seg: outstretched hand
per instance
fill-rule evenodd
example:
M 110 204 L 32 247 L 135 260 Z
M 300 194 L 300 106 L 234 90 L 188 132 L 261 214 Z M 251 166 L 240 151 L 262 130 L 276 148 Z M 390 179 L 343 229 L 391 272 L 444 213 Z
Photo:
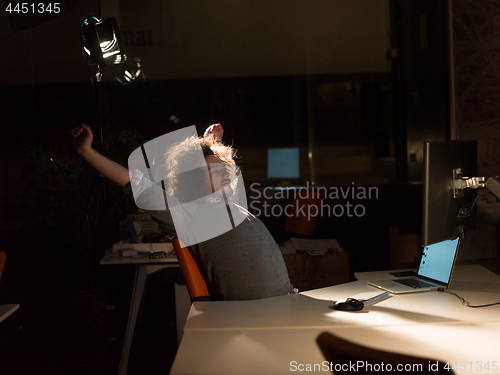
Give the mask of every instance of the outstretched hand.
M 73 139 L 74 147 L 77 153 L 101 174 L 120 186 L 125 187 L 130 181 L 130 175 L 128 169 L 106 157 L 92 148 L 93 134 L 91 129 L 87 125 L 83 124 L 81 126 L 71 129 L 70 133 Z
M 73 138 L 73 144 L 75 149 L 78 154 L 82 154 L 92 148 L 93 136 L 92 130 L 87 125 L 83 124 L 75 128 L 71 129 L 70 133 Z
M 220 140 L 222 140 L 224 130 L 221 124 L 219 122 L 218 124 L 214 124 L 207 128 L 205 131 L 203 136 L 206 137 L 210 135 L 212 135 L 216 138 Z

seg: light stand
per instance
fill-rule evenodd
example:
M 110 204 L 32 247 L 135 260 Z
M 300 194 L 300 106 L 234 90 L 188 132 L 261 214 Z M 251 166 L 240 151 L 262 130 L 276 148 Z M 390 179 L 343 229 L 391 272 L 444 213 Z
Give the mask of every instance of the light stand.
M 105 69 L 108 65 L 125 63 L 127 56 L 120 50 L 120 35 L 115 17 L 113 17 L 101 20 L 93 15 L 84 20 L 81 26 L 81 35 L 82 51 L 86 64 L 90 66 L 97 65 L 96 80 L 98 84 L 99 113 L 101 136 L 101 153 L 104 149 L 103 132 L 103 95 L 104 91 L 103 84 L 103 74 Z
M 96 79 L 98 85 L 97 90 L 99 113 L 100 134 L 101 154 L 104 154 L 104 85 L 103 74 L 106 67 L 109 65 L 122 63 L 126 61 L 126 55 L 120 50 L 120 35 L 117 24 L 116 19 L 113 17 L 101 20 L 94 15 L 84 20 L 80 27 L 82 52 L 85 62 L 89 66 L 97 66 Z M 104 233 L 107 233 L 107 219 L 106 192 L 105 177 L 101 175 L 102 179 L 103 195 L 103 205 Z M 89 270 L 92 270 L 92 249 L 89 249 Z M 93 280 L 92 271 L 90 271 L 90 283 L 93 284 Z

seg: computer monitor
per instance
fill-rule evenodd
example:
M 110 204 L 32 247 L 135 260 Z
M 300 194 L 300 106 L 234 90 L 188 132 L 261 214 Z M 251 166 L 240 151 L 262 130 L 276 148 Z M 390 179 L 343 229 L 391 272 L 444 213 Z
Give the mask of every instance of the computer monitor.
M 300 178 L 299 167 L 300 162 L 299 157 L 300 152 L 298 147 L 292 147 L 288 148 L 268 148 L 268 159 L 267 178 L 283 178 L 296 179 Z
M 430 141 L 424 142 L 423 204 L 422 246 L 427 246 L 431 244 L 455 238 L 459 236 L 465 237 L 466 233 L 474 230 L 476 217 L 474 204 L 477 194 L 477 189 L 468 188 L 462 189 L 456 189 L 456 180 L 468 177 L 477 177 L 477 141 L 473 140 L 461 141 L 447 140 L 445 141 Z

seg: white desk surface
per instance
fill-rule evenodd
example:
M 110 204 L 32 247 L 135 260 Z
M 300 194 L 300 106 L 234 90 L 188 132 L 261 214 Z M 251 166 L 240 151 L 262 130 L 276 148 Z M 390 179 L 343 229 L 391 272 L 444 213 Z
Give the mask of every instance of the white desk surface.
M 170 374 L 174 375 L 195 374 L 271 374 L 276 375 L 293 373 L 292 369 L 300 364 L 323 364 L 325 360 L 316 343 L 316 338 L 321 332 L 326 331 L 366 346 L 433 359 L 465 366 L 464 371 L 455 371 L 455 374 L 500 374 L 500 354 L 498 350 L 498 332 L 500 332 L 500 323 L 480 323 L 482 324 L 418 325 L 370 327 L 343 327 L 306 329 L 189 331 L 185 332 Z M 485 367 L 489 362 L 490 370 L 476 371 L 480 366 Z M 497 370 L 492 370 L 496 360 Z M 303 370 L 294 372 L 310 373 Z
M 463 306 L 457 297 L 438 291 L 415 293 L 394 296 L 375 305 L 367 307 L 359 312 L 346 312 L 329 309 L 333 302 L 345 298 L 379 294 L 381 291 L 366 284 L 366 281 L 358 280 L 353 282 L 301 293 L 297 295 L 284 296 L 248 301 L 197 302 L 193 304 L 184 330 L 215 329 L 297 328 L 329 327 L 336 326 L 371 326 L 472 322 L 481 322 L 500 321 L 500 306 L 478 309 L 474 309 Z M 452 290 L 465 297 L 472 304 L 490 303 L 500 301 L 500 277 L 480 266 L 463 266 L 457 267 L 452 284 Z
M 252 301 L 195 302 L 192 306 L 171 374 L 290 374 L 293 360 L 298 364 L 322 364 L 324 359 L 315 341 L 320 332 L 328 331 L 360 344 L 386 350 L 453 362 L 464 366 L 463 371 L 454 371 L 458 374 L 500 374 L 500 352 L 497 345 L 500 334 L 500 306 L 478 309 L 467 308 L 454 296 L 440 292 L 426 292 L 395 296 L 358 312 L 346 312 L 328 309 L 333 300 L 355 296 L 361 293 L 379 293 L 378 289 L 368 286 L 364 278 L 355 282 L 305 292 L 298 295 L 284 296 Z M 465 297 L 473 304 L 500 302 L 500 277 L 480 266 L 458 266 L 454 273 L 451 290 Z M 491 370 L 478 372 L 479 365 L 485 366 L 488 361 Z M 192 359 L 196 352 L 196 362 Z M 494 372 L 494 360 L 497 368 Z
M 19 309 L 19 304 L 3 304 L 1 305 L 0 306 L 0 323 L 17 310 Z

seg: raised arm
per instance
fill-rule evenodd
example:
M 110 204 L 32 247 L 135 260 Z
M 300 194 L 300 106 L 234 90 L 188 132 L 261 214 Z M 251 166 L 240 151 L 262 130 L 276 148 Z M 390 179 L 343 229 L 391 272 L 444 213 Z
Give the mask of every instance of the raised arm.
M 87 125 L 83 124 L 81 126 L 74 128 L 70 132 L 73 138 L 74 147 L 77 153 L 99 172 L 110 180 L 123 187 L 127 185 L 130 181 L 130 177 L 128 169 L 121 165 L 109 159 L 92 148 L 93 136 L 92 130 Z
M 204 137 L 210 136 L 211 135 L 215 137 L 220 140 L 222 140 L 224 130 L 221 124 L 219 122 L 218 124 L 214 124 L 210 126 L 206 129 L 204 133 Z

